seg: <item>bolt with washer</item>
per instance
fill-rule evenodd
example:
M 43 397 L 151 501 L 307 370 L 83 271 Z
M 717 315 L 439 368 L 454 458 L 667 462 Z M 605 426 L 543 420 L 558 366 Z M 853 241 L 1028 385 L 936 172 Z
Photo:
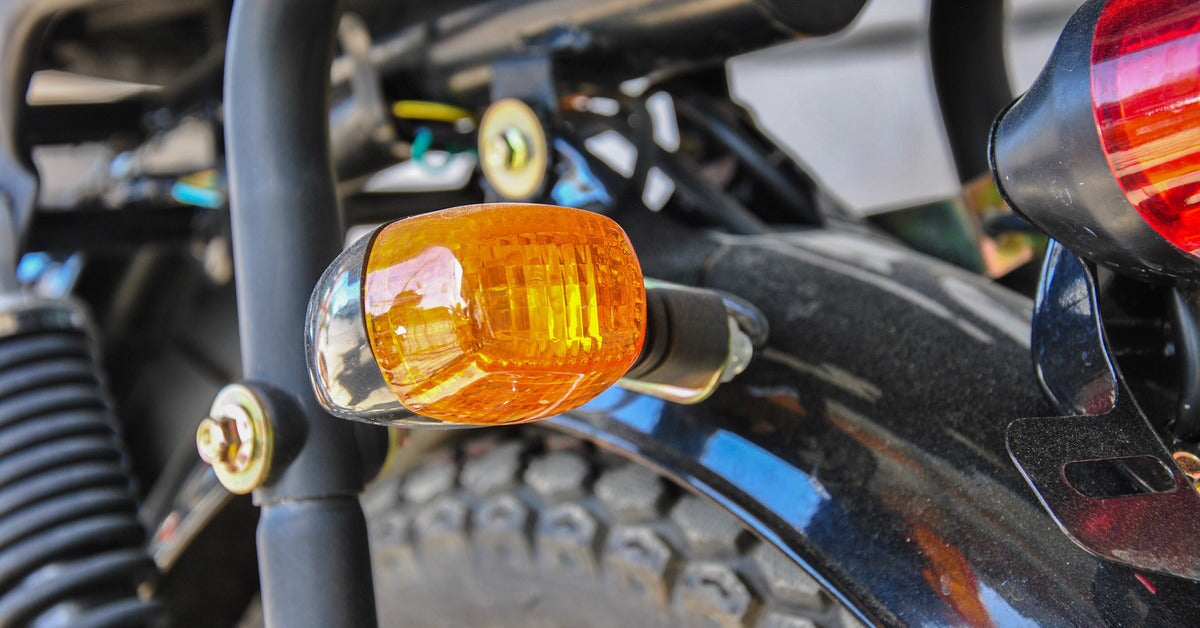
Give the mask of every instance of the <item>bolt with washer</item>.
M 212 467 L 221 483 L 231 492 L 245 494 L 260 486 L 268 476 L 273 450 L 273 434 L 266 410 L 257 394 L 242 384 L 230 384 L 219 392 L 207 417 L 200 422 L 196 436 L 197 449 L 201 459 Z
M 478 126 L 478 151 L 484 177 L 501 198 L 512 200 L 526 200 L 534 197 L 545 181 L 550 164 L 548 143 L 541 119 L 528 104 L 513 98 L 504 98 L 493 103 L 483 115 Z

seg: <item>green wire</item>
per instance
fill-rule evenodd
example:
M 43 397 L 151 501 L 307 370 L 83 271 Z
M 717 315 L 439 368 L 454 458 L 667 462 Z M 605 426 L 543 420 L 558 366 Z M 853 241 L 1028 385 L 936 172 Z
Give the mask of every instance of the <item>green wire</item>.
M 418 128 L 411 146 L 411 159 L 419 166 L 429 172 L 436 173 L 445 169 L 450 165 L 450 160 L 439 166 L 433 166 L 424 159 L 432 147 L 434 140 L 433 132 L 428 128 L 423 126 Z M 474 153 L 475 149 L 462 149 L 453 147 L 446 150 L 449 155 L 454 155 L 467 152 Z

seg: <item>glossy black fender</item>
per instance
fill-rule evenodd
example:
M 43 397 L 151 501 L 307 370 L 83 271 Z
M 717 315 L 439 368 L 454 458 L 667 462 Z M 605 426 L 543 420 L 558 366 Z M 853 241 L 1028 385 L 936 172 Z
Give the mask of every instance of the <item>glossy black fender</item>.
M 1031 302 L 987 281 L 867 234 L 825 230 L 775 236 L 697 236 L 655 217 L 626 222 L 648 275 L 724 289 L 756 303 L 769 318 L 773 336 L 748 370 L 702 405 L 680 406 L 614 389 L 552 424 L 652 466 L 727 507 L 763 537 L 783 548 L 866 620 L 888 624 L 1079 625 L 1173 623 L 1200 616 L 1200 587 L 1192 582 L 1135 571 L 1091 556 L 1067 538 L 1047 515 L 1005 452 L 1005 429 L 1014 419 L 1051 413 L 1035 379 L 1028 346 Z

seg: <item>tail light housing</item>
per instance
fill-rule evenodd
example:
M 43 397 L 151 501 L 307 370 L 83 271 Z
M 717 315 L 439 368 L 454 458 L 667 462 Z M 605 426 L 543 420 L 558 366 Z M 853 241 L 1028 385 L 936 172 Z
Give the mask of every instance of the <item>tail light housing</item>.
M 1081 7 L 1068 22 L 1046 66 L 1028 92 L 1001 114 L 995 123 L 990 148 L 993 176 L 1010 206 L 1080 255 L 1130 276 L 1200 278 L 1200 92 L 1200 3 L 1181 0 L 1090 0 Z

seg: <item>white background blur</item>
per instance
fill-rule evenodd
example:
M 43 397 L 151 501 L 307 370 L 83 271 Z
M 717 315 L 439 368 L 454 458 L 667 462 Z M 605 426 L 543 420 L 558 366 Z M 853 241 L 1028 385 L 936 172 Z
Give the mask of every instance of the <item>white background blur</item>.
M 848 30 L 830 38 L 797 41 L 730 60 L 730 83 L 734 94 L 754 111 L 759 123 L 851 209 L 866 214 L 957 195 L 959 186 L 941 123 L 929 70 L 925 16 L 928 0 L 872 0 Z M 1025 90 L 1039 72 L 1068 16 L 1081 4 L 1081 0 L 1008 0 L 1007 47 L 1011 83 L 1017 94 Z

